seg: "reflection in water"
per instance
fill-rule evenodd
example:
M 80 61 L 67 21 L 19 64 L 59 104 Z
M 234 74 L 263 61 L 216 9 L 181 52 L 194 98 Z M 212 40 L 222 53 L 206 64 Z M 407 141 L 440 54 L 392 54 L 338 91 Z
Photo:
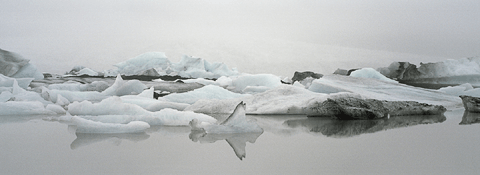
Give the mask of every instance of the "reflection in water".
M 109 141 L 113 143 L 113 144 L 117 146 L 121 144 L 122 140 L 129 140 L 135 142 L 142 141 L 148 139 L 150 136 L 145 133 L 125 134 L 109 134 L 89 133 L 76 133 L 77 138 L 72 142 L 70 146 L 72 150 L 75 149 L 95 143 L 105 141 Z
M 314 133 L 320 133 L 328 137 L 335 137 L 339 138 L 346 137 L 351 137 L 367 133 L 373 133 L 390 129 L 406 127 L 422 124 L 427 124 L 440 123 L 446 120 L 446 117 L 443 115 L 423 115 L 419 116 L 397 116 L 383 119 L 373 120 L 337 120 L 323 117 L 291 120 L 285 121 L 284 124 L 292 128 L 297 128 L 306 129 L 307 132 Z
M 218 140 L 226 140 L 228 144 L 232 147 L 237 157 L 241 160 L 246 157 L 246 149 L 245 151 L 246 143 L 247 141 L 251 143 L 255 143 L 256 139 L 263 133 L 239 133 L 225 134 L 221 134 L 207 133 L 199 131 L 192 131 L 189 136 L 190 138 L 193 142 L 208 143 L 213 143 L 217 141 Z
M 463 114 L 462 121 L 458 124 L 462 125 L 466 125 L 480 123 L 480 113 L 475 113 L 469 112 L 465 110 L 464 115 Z

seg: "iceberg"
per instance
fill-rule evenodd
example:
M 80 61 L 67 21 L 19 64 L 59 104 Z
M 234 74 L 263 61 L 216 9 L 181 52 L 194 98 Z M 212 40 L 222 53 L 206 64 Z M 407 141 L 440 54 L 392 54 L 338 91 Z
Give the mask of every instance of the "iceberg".
M 139 133 L 146 132 L 144 131 L 150 127 L 148 123 L 140 121 L 132 121 L 126 124 L 109 123 L 105 123 L 88 120 L 80 117 L 74 116 L 70 116 L 66 115 L 68 116 L 63 116 L 59 118 L 60 121 L 69 123 L 76 126 L 76 128 L 75 132 L 78 133 L 112 133 L 110 134 L 117 133 Z
M 56 112 L 54 112 L 45 108 L 43 103 L 36 101 L 9 101 L 5 102 L 0 102 L 0 115 L 52 115 L 56 115 Z
M 227 90 L 221 87 L 213 85 L 208 85 L 201 88 L 193 90 L 193 91 L 182 93 L 173 93 L 160 98 L 158 100 L 180 103 L 193 104 L 197 101 L 201 99 L 232 99 L 247 96 L 249 95 L 235 93 Z
M 217 120 L 210 116 L 204 114 L 200 114 L 189 111 L 179 111 L 174 109 L 166 108 L 162 110 L 154 112 L 151 112 L 135 104 L 124 103 L 120 97 L 112 96 L 98 103 L 93 103 L 88 101 L 78 102 L 74 102 L 68 105 L 68 112 L 73 115 L 77 115 L 90 120 L 106 123 L 119 123 L 124 124 L 133 121 L 143 121 L 148 123 L 151 125 L 161 125 L 182 126 L 186 126 L 191 120 L 196 119 L 202 122 L 216 122 Z
M 225 64 L 221 63 L 208 63 L 205 59 L 188 56 L 184 55 L 181 60 L 177 63 L 173 63 L 168 59 L 164 53 L 160 52 L 148 52 L 138 56 L 114 65 L 118 69 L 104 71 L 105 76 L 113 76 L 117 74 L 125 75 L 129 76 L 134 75 L 167 75 L 174 76 L 178 75 L 182 77 L 189 78 L 218 78 L 222 76 L 230 76 L 237 75 L 238 71 L 228 68 Z
M 413 101 L 435 105 L 441 105 L 449 109 L 458 108 L 462 106 L 461 99 L 456 96 L 449 95 L 438 91 L 415 87 L 403 84 L 381 81 L 375 79 L 354 77 L 337 75 L 327 75 L 322 78 L 313 81 L 309 89 L 314 92 L 331 94 L 329 93 L 348 92 L 358 94 L 362 96 L 362 98 L 392 101 Z
M 352 72 L 351 72 L 350 76 L 353 77 L 371 78 L 383 81 L 394 83 L 396 83 L 397 82 L 393 80 L 386 77 L 379 72 L 372 68 L 361 68 L 363 69 L 356 70 Z
M 93 76 L 97 76 L 99 75 L 98 72 L 95 71 L 89 68 L 85 68 L 81 69 L 80 71 L 78 71 L 76 75 L 80 76 L 84 75 Z
M 240 102 L 236 107 L 233 112 L 226 120 L 219 124 L 215 124 L 204 122 L 199 121 L 196 119 L 194 119 L 188 123 L 192 128 L 193 131 L 199 131 L 207 133 L 263 133 L 263 129 L 259 126 L 253 121 L 248 121 L 246 117 L 245 103 Z
M 20 70 L 21 68 L 29 63 L 29 60 L 24 58 L 21 56 L 15 53 L 0 49 L 0 74 L 2 74 L 6 76 L 12 76 Z
M 417 68 L 417 66 L 413 64 L 406 62 L 394 62 L 388 67 L 378 68 L 377 70 L 381 73 L 387 77 L 398 80 L 402 83 L 411 84 L 418 84 L 422 83 L 433 84 L 457 84 L 470 83 L 477 86 L 480 85 L 480 57 L 472 57 L 468 58 L 464 58 L 455 60 L 453 59 L 449 59 L 444 61 L 432 63 L 420 63 L 420 67 Z
M 190 104 L 172 102 L 157 100 L 153 98 L 154 94 L 154 87 L 150 87 L 152 88 L 146 90 L 140 94 L 138 95 L 127 95 L 120 97 L 124 103 L 136 104 L 137 105 L 147 110 L 152 112 L 157 111 L 159 111 L 163 109 L 168 108 L 179 110 L 181 111 L 185 109 Z
M 115 82 L 113 85 L 101 92 L 103 95 L 110 96 L 135 95 L 141 93 L 145 89 L 147 89 L 147 86 L 142 83 L 138 80 L 132 80 L 124 81 L 120 75 L 117 75 Z

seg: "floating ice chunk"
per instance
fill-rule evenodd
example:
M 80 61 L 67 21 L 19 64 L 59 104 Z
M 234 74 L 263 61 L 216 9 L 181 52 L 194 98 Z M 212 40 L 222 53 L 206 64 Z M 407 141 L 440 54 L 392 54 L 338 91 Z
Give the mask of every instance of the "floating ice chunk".
M 111 71 L 119 74 L 128 75 L 138 75 L 147 70 L 154 68 L 156 69 L 158 73 L 165 72 L 166 72 L 169 67 L 170 67 L 171 63 L 163 52 L 149 52 L 145 53 L 125 61 L 119 63 L 113 66 L 119 68 L 115 71 Z
M 256 133 L 254 132 L 262 133 L 263 129 L 258 126 L 254 121 L 248 121 L 246 117 L 245 103 L 241 102 L 236 106 L 234 111 L 226 120 L 219 124 L 215 124 L 204 122 L 198 121 L 197 119 L 193 119 L 189 124 L 192 128 L 192 130 L 197 131 L 202 131 L 206 133 L 247 133 L 251 132 Z
M 108 98 L 107 98 L 98 103 L 93 103 L 89 101 L 84 101 L 80 102 L 76 101 L 68 105 L 68 112 L 73 115 L 113 115 L 117 114 L 128 115 L 139 115 L 146 114 L 149 112 L 137 105 L 125 103 L 123 103 L 120 97 L 113 96 Z
M 137 80 L 134 80 L 124 81 L 119 74 L 117 77 L 115 83 L 111 86 L 102 92 L 103 95 L 111 96 L 134 95 L 141 93 L 145 89 L 147 88 L 144 84 Z
M 480 88 L 473 88 L 473 87 L 471 84 L 467 83 L 461 85 L 455 86 L 452 87 L 452 86 L 441 88 L 437 91 L 445 92 L 447 94 L 457 96 L 464 95 L 476 97 L 480 97 Z
M 232 113 L 236 106 L 240 101 L 244 101 L 249 104 L 246 108 L 248 114 L 305 114 L 304 108 L 313 101 L 321 101 L 326 100 L 329 96 L 325 94 L 315 93 L 300 87 L 288 85 L 281 85 L 276 88 L 265 92 L 233 99 L 219 100 L 200 100 L 185 109 L 187 111 L 193 111 L 201 113 L 223 114 Z
M 34 79 L 32 78 L 12 78 L 5 76 L 1 74 L 0 75 L 0 87 L 12 87 L 13 85 L 13 81 L 16 80 L 19 86 L 24 89 L 27 89 L 30 84 Z
M 120 123 L 124 124 L 133 121 L 143 121 L 148 123 L 151 125 L 156 125 L 179 126 L 188 126 L 190 121 L 195 119 L 201 122 L 214 123 L 218 120 L 210 116 L 203 114 L 195 113 L 191 111 L 179 111 L 172 109 L 167 108 L 160 111 L 144 113 L 145 114 L 129 115 L 122 115 L 124 114 L 116 115 L 100 115 L 96 116 L 92 115 L 80 116 L 80 117 L 91 120 L 106 123 Z
M 79 71 L 77 73 L 78 76 L 84 75 L 93 76 L 98 76 L 98 72 L 95 71 L 89 68 L 84 68 Z
M 36 101 L 9 101 L 5 102 L 0 102 L 0 115 L 55 115 L 56 113 L 52 111 L 45 109 L 44 105 L 40 102 Z
M 212 122 L 216 122 L 216 119 L 210 116 L 202 114 L 198 114 L 190 111 L 185 112 L 167 108 L 159 111 L 153 112 L 148 111 L 137 105 L 133 104 L 123 103 L 120 97 L 113 96 L 94 104 L 88 101 L 78 102 L 71 103 L 68 107 L 68 112 L 73 115 L 93 115 L 88 119 L 109 123 L 125 123 L 125 121 L 144 121 L 152 125 L 188 125 L 188 122 L 194 119 L 198 119 L 199 121 Z
M 58 114 L 66 114 L 66 113 L 65 109 L 58 105 L 54 104 L 48 104 L 46 107 L 46 109 L 54 112 Z
M 2 74 L 6 76 L 11 76 L 13 75 L 29 62 L 31 60 L 26 59 L 19 55 L 15 53 L 0 49 L 0 74 Z
M 371 78 L 380 80 L 393 83 L 398 83 L 397 81 L 390 79 L 386 77 L 379 72 L 372 68 L 361 68 L 363 69 L 356 70 L 352 72 L 351 72 L 350 76 L 354 77 Z
M 218 78 L 222 76 L 231 76 L 239 74 L 237 71 L 229 69 L 225 64 L 221 63 L 211 63 L 201 58 L 197 58 L 185 55 L 184 54 L 180 62 L 172 64 L 173 70 L 183 77 L 198 78 Z
M 360 78 L 348 76 L 332 75 L 327 75 L 322 78 L 312 82 L 312 86 L 310 86 L 309 90 L 321 93 L 344 92 L 349 92 L 361 95 L 363 98 L 392 101 L 415 101 L 435 105 L 442 105 L 448 109 L 456 108 L 462 106 L 461 99 L 456 96 L 449 95 L 440 92 L 436 90 L 432 90 L 415 87 L 410 86 L 398 83 L 391 83 L 372 79 Z
M 151 87 L 151 88 L 144 91 L 141 94 L 137 95 L 127 95 L 120 97 L 124 103 L 136 104 L 137 105 L 149 111 L 159 111 L 166 108 L 170 108 L 178 110 L 182 110 L 186 108 L 189 104 L 164 101 L 157 100 L 153 98 L 154 87 Z
M 259 86 L 263 89 L 271 89 L 281 85 L 281 81 L 279 77 L 271 74 L 256 74 L 254 75 L 247 74 L 236 77 L 230 77 L 232 80 L 231 86 L 227 88 L 235 92 L 244 92 L 245 88 L 249 87 L 250 85 L 250 89 L 255 86 Z
M 77 82 L 73 83 L 68 82 L 61 84 L 52 84 L 48 85 L 48 89 L 54 90 L 53 89 L 59 90 L 78 91 L 96 91 L 101 92 L 108 88 L 109 86 L 107 82 L 103 81 L 95 81 L 89 84 L 82 84 Z
M 29 63 L 24 66 L 17 72 L 13 75 L 10 77 L 17 78 L 33 78 L 36 80 L 40 80 L 44 78 L 43 74 L 37 70 L 37 67 L 30 63 Z
M 9 91 L 4 91 L 0 93 L 0 102 L 5 102 L 10 100 L 13 96 L 13 94 Z
M 13 95 L 12 100 L 17 101 L 37 101 L 42 103 L 46 105 L 47 104 L 51 104 L 51 102 L 47 101 L 43 98 L 38 93 L 30 91 L 28 91 L 18 86 L 18 84 L 16 80 L 14 80 L 12 89 L 12 93 Z
M 235 98 L 248 96 L 249 95 L 240 94 L 232 92 L 229 91 L 221 87 L 220 87 L 213 85 L 208 85 L 201 88 L 193 90 L 193 91 L 182 93 L 175 93 L 159 98 L 159 100 L 181 103 L 183 103 L 192 104 L 201 99 L 231 99 Z
M 146 129 L 150 128 L 150 125 L 148 123 L 140 121 L 133 121 L 126 124 L 109 123 L 105 123 L 88 120 L 80 117 L 74 116 L 63 116 L 61 120 L 64 121 L 70 122 L 72 124 L 76 126 L 76 133 L 132 133 L 140 133 L 145 132 Z
M 69 103 L 77 101 L 82 101 L 86 100 L 91 101 L 100 101 L 108 97 L 108 96 L 96 91 L 78 91 L 58 90 L 48 90 L 43 92 L 44 96 L 47 96 L 53 103 L 57 103 L 58 97 L 58 95 L 60 95 L 69 101 Z M 66 102 L 61 102 L 64 103 Z

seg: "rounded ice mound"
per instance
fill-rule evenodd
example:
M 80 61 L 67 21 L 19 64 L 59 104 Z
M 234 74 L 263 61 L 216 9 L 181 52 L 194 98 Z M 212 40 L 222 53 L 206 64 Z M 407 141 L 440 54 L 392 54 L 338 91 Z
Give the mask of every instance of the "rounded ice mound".
M 398 83 L 398 82 L 388 78 L 383 75 L 379 72 L 372 68 L 364 68 L 351 72 L 350 76 L 353 77 L 371 78 L 383 81 L 394 83 Z
M 256 93 L 263 92 L 267 90 L 272 89 L 282 84 L 281 81 L 280 77 L 270 74 L 256 74 L 254 75 L 247 74 L 236 77 L 233 77 L 232 80 L 231 86 L 229 87 L 228 88 L 235 92 L 250 93 Z

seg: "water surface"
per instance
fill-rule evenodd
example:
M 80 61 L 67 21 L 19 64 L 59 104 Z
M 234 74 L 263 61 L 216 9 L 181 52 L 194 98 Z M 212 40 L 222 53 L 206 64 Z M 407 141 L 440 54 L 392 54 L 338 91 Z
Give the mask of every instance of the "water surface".
M 411 116 L 369 121 L 339 121 L 322 118 L 307 118 L 303 116 L 248 116 L 254 119 L 264 128 L 265 132 L 261 134 L 213 135 L 196 135 L 187 127 L 170 127 L 154 126 L 145 133 L 139 134 L 75 134 L 71 127 L 62 123 L 42 119 L 42 116 L 20 117 L 1 117 L 0 130 L 0 174 L 212 174 L 373 174 L 473 174 L 479 171 L 480 156 L 479 141 L 480 125 L 476 124 L 480 114 L 464 113 L 463 109 L 446 112 L 444 116 Z M 246 158 L 240 159 L 243 153 Z

